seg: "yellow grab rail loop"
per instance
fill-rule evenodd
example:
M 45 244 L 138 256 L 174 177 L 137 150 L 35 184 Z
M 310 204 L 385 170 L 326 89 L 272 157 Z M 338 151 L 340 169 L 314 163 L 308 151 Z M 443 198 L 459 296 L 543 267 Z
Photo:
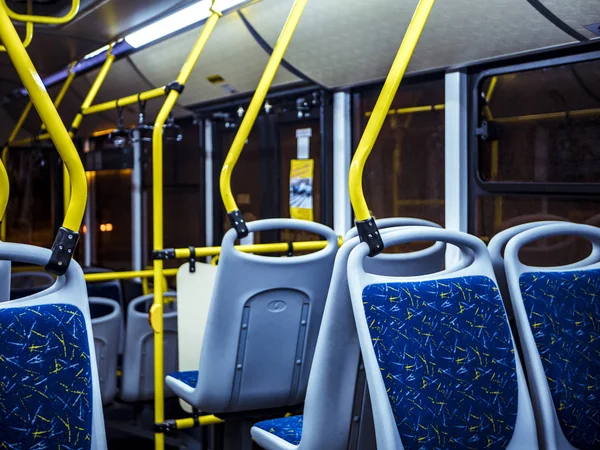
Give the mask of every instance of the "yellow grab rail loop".
M 380 132 L 394 98 L 397 92 L 405 72 L 427 21 L 435 0 L 420 0 L 391 68 L 358 146 L 350 167 L 349 178 L 349 194 L 357 223 L 357 227 L 362 240 L 368 243 L 371 250 L 371 255 L 379 253 L 382 249 L 382 242 L 364 196 L 362 181 L 364 167 Z
M 32 41 L 33 37 L 33 30 L 34 32 L 33 22 L 27 19 L 25 29 L 25 37 L 22 43 L 25 49 L 28 48 Z M 32 13 L 32 0 L 27 0 L 27 18 L 31 17 Z M 4 45 L 0 45 L 0 52 L 6 52 L 6 49 Z
M 7 48 L 7 53 L 24 85 L 42 121 L 46 126 L 54 144 L 59 152 L 71 175 L 73 198 L 69 205 L 63 224 L 56 237 L 47 269 L 60 274 L 65 273 L 71 260 L 78 238 L 78 233 L 85 210 L 85 206 L 87 198 L 87 182 L 83 166 L 76 149 L 33 64 L 18 35 L 16 30 L 4 8 L 0 8 L 0 39 Z
M 64 16 L 60 17 L 27 15 L 16 13 L 10 9 L 6 3 L 6 0 L 0 0 L 0 6 L 5 10 L 8 17 L 16 21 L 25 22 L 30 22 L 38 24 L 55 25 L 59 25 L 68 23 L 76 16 L 79 11 L 80 5 L 80 0 L 72 0 L 71 10 Z
M 234 198 L 231 187 L 231 178 L 232 172 L 239 158 L 271 85 L 307 4 L 307 0 L 296 0 L 275 46 L 259 83 L 228 153 L 222 168 L 220 176 L 220 191 L 225 208 L 232 225 L 237 230 L 239 238 L 247 235 L 248 231 Z

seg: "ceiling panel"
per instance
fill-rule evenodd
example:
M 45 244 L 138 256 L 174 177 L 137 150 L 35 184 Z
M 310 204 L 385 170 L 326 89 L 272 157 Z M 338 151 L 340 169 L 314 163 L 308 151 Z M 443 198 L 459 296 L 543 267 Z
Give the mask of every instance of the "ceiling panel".
M 240 92 L 251 92 L 255 89 L 267 63 L 268 56 L 263 49 L 258 46 L 236 14 L 230 14 L 220 19 L 199 60 L 181 97 L 181 104 L 188 105 L 229 95 L 230 90 Z M 132 55 L 132 60 L 153 84 L 158 86 L 166 84 L 175 79 L 179 71 L 201 30 L 194 29 Z M 281 67 L 274 80 L 274 86 L 296 81 L 299 79 Z M 224 78 L 224 83 L 212 84 L 205 78 L 217 74 Z M 279 22 L 282 27 L 286 17 L 276 17 L 275 21 Z
M 193 2 L 193 0 L 95 0 L 92 6 L 81 11 L 77 18 L 63 27 L 65 32 L 85 36 L 93 36 L 105 44 L 116 37 L 120 37 L 126 32 L 171 11 Z
M 600 36 L 589 31 L 585 26 L 596 23 L 600 23 L 600 2 L 597 0 L 543 0 L 544 5 L 553 13 L 568 25 L 580 33 L 589 38 L 600 38 Z
M 85 55 L 108 43 L 116 37 L 120 37 L 128 31 L 154 19 L 170 11 L 192 2 L 193 0 L 166 1 L 162 0 L 94 0 L 82 2 L 82 8 L 74 20 L 65 25 L 52 27 L 36 26 L 32 43 L 29 48 L 29 52 L 36 67 L 43 76 L 62 69 L 72 61 Z M 9 60 L 5 55 L 0 55 L 0 63 Z M 23 33 L 24 27 L 19 25 L 19 30 Z
M 341 86 L 385 77 L 417 4 L 417 0 L 392 1 L 388 0 L 320 0 L 308 3 L 295 37 L 290 46 L 286 59 L 309 76 L 330 87 Z M 480 59 L 571 42 L 571 38 L 550 23 L 523 0 L 497 0 L 491 1 L 448 0 L 436 2 L 408 72 L 457 64 Z M 260 34 L 272 45 L 276 42 L 283 21 L 290 11 L 294 0 L 264 0 L 244 9 L 244 13 Z

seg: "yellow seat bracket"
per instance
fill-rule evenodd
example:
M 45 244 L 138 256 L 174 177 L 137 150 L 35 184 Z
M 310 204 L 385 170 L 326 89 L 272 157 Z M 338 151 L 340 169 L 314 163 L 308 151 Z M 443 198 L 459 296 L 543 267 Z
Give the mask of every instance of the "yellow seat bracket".
M 364 168 L 368 158 L 378 137 L 391 106 L 431 11 L 435 0 L 420 0 L 385 82 L 358 146 L 350 167 L 349 178 L 349 190 L 350 198 L 356 219 L 357 230 L 361 240 L 369 245 L 370 251 L 370 256 L 375 256 L 383 250 L 383 243 L 374 219 L 371 214 L 364 196 L 362 181 Z

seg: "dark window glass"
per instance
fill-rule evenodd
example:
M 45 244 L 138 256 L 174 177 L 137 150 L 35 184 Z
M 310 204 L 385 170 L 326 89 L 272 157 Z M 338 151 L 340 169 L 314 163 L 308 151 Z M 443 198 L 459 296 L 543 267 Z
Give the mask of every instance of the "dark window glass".
M 88 172 L 88 176 L 94 181 L 94 211 L 95 217 L 93 223 L 95 228 L 93 234 L 95 241 L 95 265 L 115 270 L 131 270 L 131 220 L 132 216 L 131 207 L 131 169 L 117 171 L 106 171 Z
M 25 150 L 11 149 L 8 156 L 7 170 L 10 182 L 10 195 L 6 213 L 7 233 L 7 240 L 22 243 L 49 248 L 54 240 L 54 232 L 55 220 L 62 218 L 63 212 L 57 210 L 57 204 L 54 200 L 56 195 L 62 195 L 62 186 L 58 189 L 62 180 L 57 178 L 62 169 L 54 150 L 29 149 Z
M 547 68 L 525 72 L 505 74 L 497 77 L 497 83 L 489 102 L 489 112 L 498 132 L 498 140 L 494 142 L 480 142 L 480 155 L 479 164 L 481 177 L 486 181 L 515 182 L 596 183 L 600 181 L 600 165 L 596 163 L 600 158 L 600 89 L 597 81 L 600 77 L 600 60 Z M 487 93 L 493 78 L 487 78 L 482 85 L 482 92 Z
M 205 156 L 201 150 L 199 129 L 190 119 L 178 122 L 182 130 L 169 130 L 164 142 L 163 163 L 163 234 L 165 248 L 186 248 L 190 246 L 203 246 L 205 241 L 204 194 L 203 182 L 204 178 L 204 169 L 200 159 Z M 152 164 L 151 154 L 152 150 L 151 144 L 145 144 L 144 151 L 144 213 L 147 226 L 146 237 L 147 249 L 153 249 Z M 165 261 L 165 267 L 177 267 L 181 265 L 181 261 Z M 178 142 L 173 138 L 181 131 L 182 140 Z M 146 263 L 151 264 L 151 254 L 149 253 Z
M 365 168 L 363 180 L 365 196 L 374 216 L 379 218 L 390 217 L 412 217 L 426 219 L 443 225 L 445 218 L 444 206 L 445 186 L 445 177 L 444 132 L 445 116 L 443 108 L 444 100 L 444 80 L 402 86 L 392 104 L 392 109 L 385 122 Z M 360 134 L 362 134 L 380 91 L 379 86 L 362 94 L 360 105 Z M 409 112 L 404 109 L 419 106 L 432 107 L 420 112 Z

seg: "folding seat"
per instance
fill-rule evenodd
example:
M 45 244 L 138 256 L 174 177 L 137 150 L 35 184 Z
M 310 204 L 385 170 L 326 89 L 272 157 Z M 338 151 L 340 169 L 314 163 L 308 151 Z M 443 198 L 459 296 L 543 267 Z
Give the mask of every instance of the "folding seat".
M 574 449 L 589 450 L 600 447 L 600 263 L 584 263 L 585 260 L 567 267 L 537 267 L 526 265 L 518 258 L 523 247 L 537 240 L 567 235 L 585 238 L 593 244 L 592 255 L 597 254 L 600 247 L 600 230 L 594 226 L 565 223 L 548 225 L 531 229 L 517 235 L 506 245 L 505 258 L 506 274 L 530 387 L 542 448 L 553 450 Z
M 462 233 L 422 227 L 382 234 L 385 248 L 418 240 L 442 241 L 471 252 L 473 259 L 470 264 L 449 274 L 441 273 L 410 277 L 382 276 L 367 272 L 364 262 L 369 253 L 368 245 L 362 244 L 353 249 L 348 260 L 348 275 L 352 305 L 373 411 L 377 444 L 379 450 L 472 448 L 505 449 L 538 448 L 534 417 L 525 378 L 514 343 L 505 310 L 497 287 L 489 254 L 485 245 L 478 238 Z
M 369 396 L 365 384 L 359 346 L 351 306 L 346 269 L 349 252 L 360 243 L 355 227 L 346 234 L 345 242 L 336 255 L 333 277 L 330 285 L 324 314 L 308 385 L 303 415 L 260 422 L 251 429 L 252 436 L 265 449 L 315 449 L 326 448 L 331 450 L 366 449 L 374 448 L 374 429 Z M 369 260 L 370 271 L 390 275 L 411 275 L 436 272 L 443 268 L 446 246 L 442 241 L 422 250 L 408 253 L 381 254 Z M 383 235 L 399 227 L 416 226 L 440 227 L 438 225 L 424 220 L 408 218 L 377 219 L 377 225 Z M 469 254 L 462 255 L 464 260 L 469 261 Z
M 507 229 L 495 235 L 490 241 L 488 246 L 498 285 L 510 320 L 514 317 L 506 279 L 503 252 L 507 243 L 516 235 L 529 229 L 545 225 L 565 223 L 564 221 L 535 221 L 529 223 L 521 224 Z M 569 239 L 561 242 L 550 247 L 546 247 L 543 252 L 545 257 L 549 251 L 556 254 L 555 260 L 561 260 L 561 254 L 564 259 L 564 253 L 570 246 L 574 244 L 574 239 Z M 592 263 L 600 260 L 600 253 L 593 249 L 593 252 L 585 259 L 575 263 L 563 266 L 565 268 L 574 267 L 578 267 Z M 529 249 L 530 254 L 541 253 L 535 249 Z M 527 216 L 534 218 L 537 216 Z
M 103 405 L 109 405 L 114 401 L 117 390 L 117 370 L 118 348 L 121 337 L 123 318 L 121 308 L 118 302 L 114 300 L 97 297 L 90 297 L 89 299 L 92 327 L 98 370 L 101 395 Z
M 238 235 L 234 229 L 229 230 L 224 238 L 200 356 L 199 371 L 179 372 L 167 376 L 167 385 L 183 400 L 199 410 L 214 413 L 222 413 L 281 407 L 303 403 L 307 382 L 338 243 L 338 236 L 328 227 L 312 222 L 289 219 L 269 219 L 246 223 L 250 232 L 261 232 L 279 229 L 291 229 L 320 235 L 328 241 L 325 248 L 311 254 L 291 257 L 273 257 L 242 253 L 233 247 Z
M 154 298 L 153 293 L 135 299 L 130 302 L 128 309 L 121 384 L 120 398 L 127 402 L 142 402 L 154 399 L 154 332 L 149 323 L 148 312 Z M 169 372 L 177 370 L 177 356 L 178 352 L 177 333 L 177 296 L 175 292 L 165 292 L 164 296 L 165 302 L 163 320 L 164 331 L 163 335 L 164 345 L 164 369 Z M 169 391 L 165 391 L 167 395 L 173 395 Z
M 97 366 L 86 287 L 81 267 L 73 260 L 65 275 L 57 278 L 53 286 L 37 294 L 0 304 L 0 405 L 3 411 L 3 420 L 0 429 L 0 441 L 8 448 L 37 448 L 42 441 L 45 448 L 77 448 L 106 449 L 106 441 Z M 50 260 L 51 250 L 20 244 L 0 243 L 0 259 L 42 266 Z

